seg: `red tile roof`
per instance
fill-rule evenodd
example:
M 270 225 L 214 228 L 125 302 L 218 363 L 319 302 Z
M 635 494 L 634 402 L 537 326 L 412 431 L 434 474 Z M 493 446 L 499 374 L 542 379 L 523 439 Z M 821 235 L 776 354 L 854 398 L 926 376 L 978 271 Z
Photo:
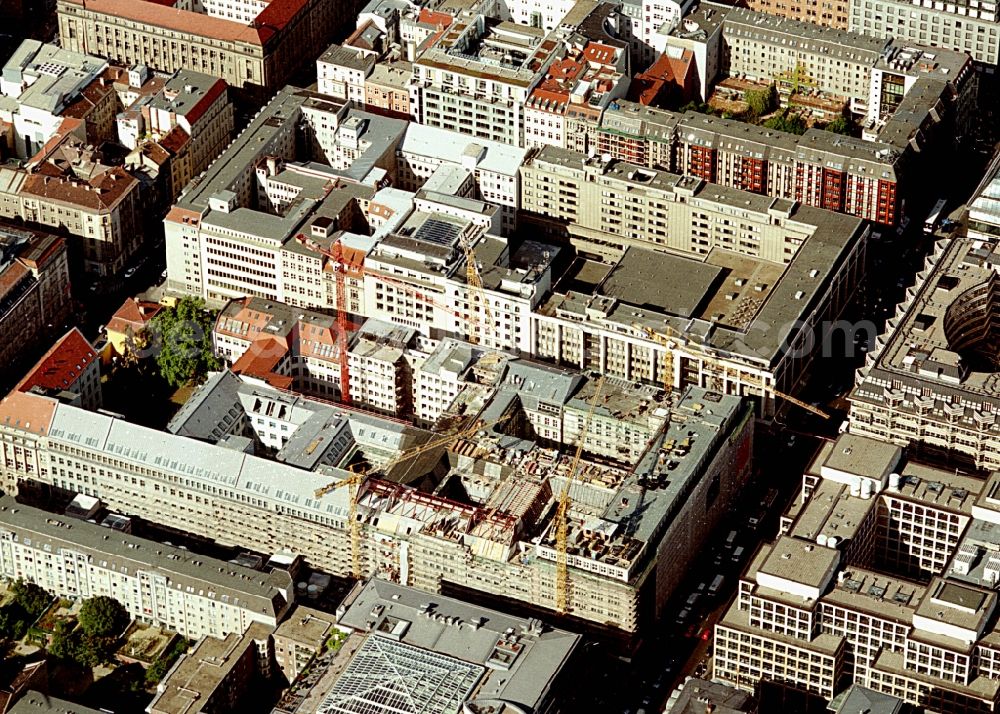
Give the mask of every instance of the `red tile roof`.
M 80 180 L 73 177 L 55 176 L 45 176 L 38 173 L 28 174 L 22 188 L 22 194 L 37 196 L 92 210 L 108 210 L 137 185 L 137 179 L 128 174 L 123 167 L 118 166 L 88 181 Z
M 693 52 L 685 50 L 680 58 L 674 58 L 665 54 L 661 55 L 655 63 L 646 70 L 635 77 L 629 92 L 630 98 L 643 105 L 649 105 L 657 101 L 662 92 L 666 91 L 671 87 L 677 87 L 683 95 L 691 79 L 691 73 L 693 65 Z
M 418 18 L 418 23 L 425 23 L 433 25 L 441 29 L 448 27 L 453 20 L 452 16 L 446 13 L 433 11 L 426 8 L 421 8 Z
M 40 395 L 23 393 L 15 389 L 0 401 L 0 424 L 15 426 L 27 431 L 40 434 L 47 434 L 58 402 L 54 399 Z
M 77 328 L 73 328 L 62 337 L 41 359 L 16 387 L 17 391 L 26 392 L 36 386 L 54 390 L 69 389 L 84 373 L 89 365 L 93 363 L 97 358 L 94 348 Z
M 270 383 L 269 376 L 284 377 L 274 372 L 280 361 L 289 353 L 289 346 L 287 341 L 271 335 L 264 335 L 253 342 L 245 353 L 233 364 L 231 371 L 235 374 L 248 376 L 266 380 Z
M 110 319 L 107 326 L 107 331 L 125 334 L 130 327 L 134 333 L 140 331 L 154 317 L 165 308 L 161 304 L 149 301 L 138 301 L 132 298 L 127 298 Z
M 193 35 L 225 41 L 264 45 L 286 26 L 306 4 L 307 0 L 272 0 L 251 25 L 247 25 L 190 11 L 176 9 L 170 0 L 66 0 L 72 3 L 85 6 L 86 10 Z
M 27 162 L 29 165 L 42 163 L 65 141 L 78 129 L 85 126 L 85 122 L 77 118 L 63 118 L 55 133 Z

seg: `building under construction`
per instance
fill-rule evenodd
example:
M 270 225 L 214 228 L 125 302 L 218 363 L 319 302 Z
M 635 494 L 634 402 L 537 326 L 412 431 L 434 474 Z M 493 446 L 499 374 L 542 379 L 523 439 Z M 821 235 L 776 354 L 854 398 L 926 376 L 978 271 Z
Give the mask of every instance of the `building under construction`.
M 685 570 L 750 473 L 753 422 L 749 402 L 697 388 L 672 393 L 510 358 L 496 370 L 493 384 L 476 384 L 478 412 L 434 433 L 394 420 L 235 379 L 227 371 L 212 378 L 184 418 L 184 436 L 142 427 L 110 414 L 90 412 L 37 394 L 13 394 L 0 403 L 4 491 L 28 490 L 39 486 L 91 495 L 117 511 L 262 553 L 295 551 L 315 566 L 337 575 L 374 576 L 432 591 L 462 588 L 566 614 L 629 634 L 662 608 Z M 559 533 L 565 527 L 565 559 L 560 562 Z

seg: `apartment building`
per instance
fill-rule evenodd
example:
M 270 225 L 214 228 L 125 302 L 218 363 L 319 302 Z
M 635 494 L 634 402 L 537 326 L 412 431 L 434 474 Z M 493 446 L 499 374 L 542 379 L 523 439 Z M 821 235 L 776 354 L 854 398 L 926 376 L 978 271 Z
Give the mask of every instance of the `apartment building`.
M 140 182 L 122 167 L 105 165 L 97 152 L 80 147 L 81 142 L 75 139 L 59 145 L 80 162 L 66 171 L 39 171 L 27 172 L 10 168 L 1 169 L 6 175 L 0 190 L 5 194 L 0 206 L 6 217 L 19 217 L 29 223 L 68 231 L 79 246 L 84 271 L 98 278 L 107 278 L 122 271 L 143 240 Z M 43 163 L 48 166 L 60 163 L 61 152 L 55 150 Z
M 436 682 L 426 707 L 434 711 L 482 711 L 503 706 L 521 711 L 550 712 L 570 683 L 567 670 L 582 637 L 534 619 L 519 618 L 449 597 L 435 597 L 432 603 L 425 592 L 373 579 L 356 586 L 338 609 L 337 628 L 349 634 L 340 656 L 321 670 L 313 684 L 302 691 L 307 704 L 298 711 L 334 711 L 352 706 L 369 712 L 382 710 L 383 689 L 405 686 L 397 672 L 406 672 L 423 682 Z M 373 670 L 385 677 L 376 689 L 370 685 Z
M 900 149 L 888 144 L 856 139 L 817 129 L 810 129 L 802 136 L 780 133 L 730 120 L 719 119 L 690 112 L 677 125 L 677 171 L 743 190 L 786 199 L 891 226 L 900 219 L 908 158 Z
M 968 135 L 969 104 L 975 101 L 977 82 L 966 57 L 949 56 L 957 62 L 925 61 L 929 48 L 892 49 L 889 55 L 916 58 L 909 68 L 888 70 L 895 78 L 880 73 L 889 67 L 882 58 L 872 71 L 870 114 L 863 141 L 814 128 L 800 136 L 694 112 L 680 113 L 643 106 L 636 102 L 617 100 L 598 119 L 581 127 L 586 150 L 650 168 L 697 176 L 710 182 L 841 212 L 885 225 L 895 225 L 900 219 L 903 204 L 917 186 L 914 177 L 938 165 L 933 157 L 950 151 L 955 135 Z M 938 80 L 933 74 L 947 69 L 956 82 Z M 886 87 L 898 79 L 898 94 L 891 100 Z
M 193 183 L 164 219 L 167 250 L 168 289 L 201 296 L 215 306 L 234 298 L 261 296 L 307 307 L 328 306 L 320 271 L 322 255 L 304 253 L 294 239 L 299 234 L 312 235 L 312 223 L 320 234 L 352 226 L 356 215 L 355 199 L 366 203 L 374 191 L 358 185 L 361 181 L 380 182 L 395 163 L 395 150 L 405 122 L 351 110 L 347 104 L 289 86 L 278 93 L 199 179 Z
M 623 0 L 620 8 L 623 34 L 628 38 L 631 47 L 633 67 L 646 68 L 653 62 L 658 54 L 662 53 L 663 37 L 675 29 L 696 4 L 692 0 Z
M 791 347 L 824 342 L 863 276 L 868 230 L 860 220 L 783 199 L 774 199 L 660 171 L 545 146 L 522 167 L 522 222 L 557 237 L 564 236 L 594 259 L 579 290 L 558 291 L 532 313 L 532 355 L 633 380 L 676 385 L 692 382 L 725 393 L 761 396 L 762 415 L 771 414 L 776 405 L 768 390 L 796 393 L 815 349 Z M 665 275 L 685 276 L 682 281 L 662 281 Z
M 0 363 L 10 368 L 18 365 L 20 359 L 34 351 L 50 333 L 50 326 L 62 326 L 71 315 L 72 303 L 66 243 L 62 238 L 52 235 L 42 234 L 6 227 L 0 227 L 0 321 Z
M 978 91 L 968 53 L 928 38 L 927 33 L 912 36 L 896 33 L 893 28 L 872 34 L 844 30 L 715 3 L 704 3 L 665 39 L 665 50 L 691 53 L 698 70 L 701 96 L 706 98 L 718 77 L 736 77 L 765 84 L 776 84 L 780 94 L 820 92 L 825 98 L 844 102 L 846 108 L 870 127 L 864 136 L 905 149 L 912 143 L 915 151 L 930 140 L 927 129 L 943 122 L 954 122 L 959 134 L 966 131 L 973 112 L 969 111 Z
M 242 633 L 253 622 L 274 626 L 282 620 L 294 597 L 292 577 L 281 569 L 264 573 L 76 519 L 61 517 L 16 502 L 12 496 L 1 496 L 0 501 L 0 570 L 6 579 L 21 579 L 38 584 L 59 598 L 82 599 L 104 595 L 116 598 L 135 620 L 167 628 L 189 638 L 224 637 L 232 633 Z
M 907 136 L 902 149 L 893 144 L 858 140 L 814 128 L 799 136 L 731 120 L 690 112 L 683 114 L 642 106 L 633 102 L 619 102 L 604 112 L 599 125 L 590 128 L 588 142 L 596 152 L 648 168 L 674 171 L 740 190 L 790 200 L 887 225 L 896 225 L 915 162 Z
M 504 0 L 503 4 L 510 21 L 517 24 L 549 31 L 556 29 L 563 21 L 567 14 L 579 4 L 578 0 L 543 0 L 539 2 L 532 0 Z
M 432 427 L 452 405 L 460 393 L 469 389 L 469 385 L 477 382 L 482 369 L 479 365 L 480 360 L 485 365 L 499 364 L 510 356 L 446 337 L 414 368 L 412 379 L 413 409 L 414 423 Z
M 74 327 L 59 339 L 52 346 L 17 384 L 14 389 L 23 392 L 30 391 L 57 397 L 64 401 L 88 410 L 100 409 L 103 401 L 100 374 L 100 359 L 94 347 L 83 335 L 78 328 Z
M 337 621 L 334 615 L 299 604 L 291 611 L 286 619 L 274 630 L 273 637 L 275 661 L 289 683 L 293 682 L 315 657 L 325 650 L 330 639 L 337 634 Z
M 416 331 L 369 318 L 355 335 L 348 354 L 351 401 L 377 413 L 403 418 L 412 417 L 412 360 L 420 355 L 411 349 L 416 344 Z
M 98 55 L 123 66 L 144 65 L 154 70 L 171 73 L 185 68 L 223 79 L 244 97 L 255 102 L 265 102 L 303 64 L 320 55 L 337 27 L 349 18 L 356 6 L 325 0 L 283 0 L 230 3 L 228 8 L 219 3 L 184 3 L 177 6 L 146 0 L 61 0 L 57 5 L 60 45 L 67 50 Z M 250 22 L 244 18 L 255 13 Z
M 709 2 L 688 15 L 667 39 L 667 43 L 693 51 L 704 88 L 713 84 L 717 73 L 767 83 L 777 83 L 780 91 L 798 91 L 803 86 L 844 100 L 851 112 L 862 115 L 866 113 L 871 69 L 891 40 L 825 27 L 807 22 Z
M 414 83 L 413 66 L 411 62 L 397 61 L 389 63 L 381 62 L 375 65 L 370 75 L 366 77 L 364 84 L 364 106 L 367 111 L 396 118 L 419 122 L 421 118 L 419 94 Z
M 848 30 L 850 25 L 850 11 L 851 3 L 847 0 L 835 0 L 831 2 L 816 3 L 808 0 L 751 0 L 747 6 L 752 10 L 789 19 L 802 21 L 840 30 Z
M 1000 428 L 996 416 L 1000 405 L 996 335 L 991 326 L 991 316 L 996 314 L 998 299 L 996 262 L 1000 251 L 996 243 L 962 236 L 936 243 L 914 285 L 909 289 L 856 375 L 856 385 L 851 394 L 850 432 L 933 451 L 943 451 L 984 469 L 1000 469 Z
M 565 147 L 567 116 L 574 106 L 588 105 L 599 113 L 615 99 L 624 96 L 629 86 L 627 44 L 622 42 L 612 45 L 589 41 L 581 50 L 571 49 L 565 56 L 550 65 L 545 76 L 529 94 L 524 109 L 524 147 L 529 148 L 546 145 Z
M 188 70 L 180 70 L 167 80 L 161 90 L 137 107 L 133 105 L 130 109 L 138 109 L 139 123 L 135 144 L 126 148 L 135 149 L 145 142 L 138 141 L 138 135 L 145 135 L 149 140 L 179 146 L 170 163 L 171 200 L 175 198 L 192 179 L 206 169 L 231 141 L 234 129 L 233 108 L 228 95 L 228 86 L 223 80 L 201 73 Z M 176 135 L 175 129 L 180 129 L 184 135 Z
M 878 38 L 892 36 L 903 42 L 915 43 L 968 53 L 980 67 L 990 68 L 1000 63 L 1000 38 L 996 3 L 961 0 L 943 4 L 894 0 L 851 0 L 850 5 L 849 28 L 852 32 Z
M 200 424 L 201 439 L 154 431 L 104 413 L 94 413 L 36 394 L 14 393 L 0 403 L 4 488 L 12 493 L 36 480 L 66 491 L 90 494 L 118 511 L 259 552 L 293 551 L 331 574 L 347 574 L 352 568 L 351 539 L 347 538 L 349 489 L 321 489 L 348 476 L 354 454 L 360 449 L 380 475 L 371 474 L 357 496 L 360 531 L 358 556 L 364 573 L 434 592 L 451 585 L 552 609 L 556 603 L 555 531 L 551 503 L 572 466 L 572 455 L 536 444 L 518 427 L 525 419 L 515 393 L 499 392 L 469 417 L 489 429 L 432 456 L 400 454 L 436 438 L 429 431 L 254 385 L 240 385 L 232 402 L 245 413 L 250 438 L 276 453 L 273 461 L 234 448 L 229 435 L 216 442 L 210 421 Z M 574 488 L 576 506 L 570 515 L 571 537 L 594 541 L 572 557 L 569 566 L 569 608 L 578 619 L 635 634 L 647 616 L 662 610 L 708 532 L 723 515 L 749 475 L 753 420 L 748 406 L 739 399 L 694 389 L 662 396 L 663 424 L 634 468 L 610 467 L 588 459 Z M 449 478 L 461 479 L 473 503 L 461 504 L 435 494 L 436 485 Z M 639 477 L 647 489 L 640 500 Z M 215 411 L 219 422 L 229 412 Z
M 317 91 L 321 94 L 331 96 L 340 100 L 351 101 L 357 106 L 365 106 L 366 80 L 376 65 L 377 58 L 374 54 L 348 47 L 333 44 L 317 59 Z
M 414 59 L 414 78 L 422 90 L 422 123 L 517 147 L 524 146 L 524 105 L 532 89 L 542 78 L 549 64 L 561 54 L 561 41 L 556 37 L 548 37 L 544 30 L 508 22 L 497 22 L 483 15 L 466 13 L 459 16 Z
M 997 604 L 997 542 L 990 532 L 998 519 L 995 474 L 984 482 L 978 473 L 966 474 L 903 460 L 900 447 L 853 435 L 825 444 L 803 478 L 802 492 L 782 518 L 778 538 L 757 553 L 739 583 L 737 597 L 716 627 L 714 678 L 747 690 L 761 679 L 780 682 L 830 699 L 845 680 L 935 712 L 996 712 L 1000 685 L 995 664 L 994 612 Z
M 351 401 L 354 406 L 391 416 L 405 417 L 411 413 L 411 382 L 410 365 L 416 340 L 416 331 L 371 319 L 346 336 L 341 337 L 336 318 L 259 298 L 232 300 L 218 315 L 212 335 L 215 354 L 231 366 L 233 372 L 245 380 L 253 380 L 328 399 L 342 398 L 341 371 L 342 349 L 347 351 Z
M 216 355 L 230 365 L 234 374 L 311 395 L 330 398 L 340 394 L 340 352 L 342 345 L 336 318 L 257 297 L 231 300 L 219 313 L 212 334 L 213 347 Z

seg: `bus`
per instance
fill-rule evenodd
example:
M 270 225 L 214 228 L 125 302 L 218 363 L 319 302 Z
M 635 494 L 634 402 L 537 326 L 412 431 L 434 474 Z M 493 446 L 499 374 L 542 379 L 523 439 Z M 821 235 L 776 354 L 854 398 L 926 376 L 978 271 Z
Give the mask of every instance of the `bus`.
M 942 198 L 935 203 L 930 213 L 924 223 L 924 229 L 926 233 L 933 233 L 937 228 L 943 213 L 947 200 Z

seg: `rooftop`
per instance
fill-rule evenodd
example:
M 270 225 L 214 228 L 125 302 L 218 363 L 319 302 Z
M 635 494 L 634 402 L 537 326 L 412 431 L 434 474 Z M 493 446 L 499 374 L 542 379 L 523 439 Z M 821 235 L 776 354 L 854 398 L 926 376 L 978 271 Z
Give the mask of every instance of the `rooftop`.
M 107 67 L 107 60 L 63 49 L 54 44 L 44 44 L 34 40 L 25 40 L 18 48 L 3 67 L 0 89 L 4 95 L 17 99 L 18 104 L 58 114 L 75 99 L 85 87 L 102 74 Z
M 1000 430 L 993 413 L 1000 411 L 1000 364 L 996 360 L 996 335 L 993 329 L 971 330 L 977 316 L 997 307 L 988 299 L 983 305 L 984 312 L 967 309 L 966 302 L 969 290 L 986 289 L 995 282 L 1000 261 L 1000 247 L 958 236 L 936 244 L 924 270 L 918 274 L 917 285 L 908 290 L 904 301 L 897 309 L 897 316 L 889 324 L 890 332 L 880 337 L 859 373 L 861 381 L 851 394 L 851 401 L 881 403 L 892 401 L 900 411 L 925 414 L 930 419 L 948 418 L 994 431 Z
M 271 633 L 271 628 L 259 623 L 251 623 L 244 634 L 230 634 L 224 640 L 205 636 L 187 653 L 181 657 L 158 687 L 157 694 L 149 706 L 159 713 L 182 714 L 203 709 L 211 700 L 217 690 L 240 662 L 248 650 L 253 650 L 252 659 L 256 662 L 258 641 L 266 639 Z
M 697 678 L 691 678 L 685 682 L 678 698 L 665 714 L 705 714 L 709 711 L 713 714 L 742 714 L 755 711 L 755 706 L 749 694 L 738 689 L 719 683 Z M 709 704 L 714 708 L 708 709 Z
M 55 343 L 16 387 L 19 391 L 26 392 L 37 387 L 47 391 L 58 392 L 72 389 L 77 381 L 97 358 L 94 348 L 77 328 L 73 328 Z
M 8 710 L 6 714 L 103 714 L 103 710 L 93 709 L 83 705 L 53 697 L 34 690 L 29 690 Z
M 834 697 L 829 706 L 830 714 L 855 714 L 860 711 L 869 714 L 901 714 L 904 709 L 904 702 L 899 698 L 870 689 L 853 683 L 849 688 Z
M 630 264 L 637 275 L 628 281 L 622 300 L 608 301 L 605 296 L 555 294 L 541 310 L 558 311 L 565 309 L 585 317 L 617 323 L 616 329 L 668 331 L 694 343 L 757 362 L 776 362 L 784 356 L 787 328 L 812 310 L 838 270 L 868 228 L 862 220 L 785 200 L 756 194 L 619 161 L 585 157 L 582 153 L 546 146 L 528 160 L 524 168 L 561 174 L 564 168 L 593 172 L 603 182 L 651 195 L 655 190 L 668 199 L 681 194 L 686 204 L 729 215 L 744 215 L 765 225 L 779 224 L 801 236 L 802 242 L 787 262 L 775 262 L 715 248 L 705 257 L 685 253 L 682 260 L 663 258 L 643 249 L 627 251 L 624 258 L 626 275 Z M 649 288 L 647 261 L 656 261 L 687 279 L 693 271 L 697 281 L 712 288 L 715 295 L 703 304 L 689 287 Z M 707 306 L 701 314 L 684 315 L 666 306 L 639 306 L 629 303 L 630 290 L 661 297 L 681 296 L 681 308 L 697 303 Z M 716 289 L 707 270 L 696 266 L 697 260 L 726 269 L 725 290 Z
M 219 97 L 225 94 L 228 86 L 225 81 L 209 75 L 182 68 L 166 81 L 161 91 L 154 95 L 146 106 L 151 110 L 158 110 L 185 117 L 189 125 L 195 124 Z
M 409 122 L 399 150 L 405 155 L 412 155 L 426 157 L 464 166 L 475 171 L 486 171 L 507 176 L 516 176 L 519 168 L 529 150 L 431 126 Z
M 155 0 L 66 0 L 71 3 L 81 5 L 86 12 L 117 17 L 137 23 L 152 25 L 168 30 L 225 42 L 242 43 L 261 46 L 266 45 L 286 27 L 306 4 L 306 0 L 270 0 L 251 25 L 178 8 L 171 2 L 159 2 Z
M 840 560 L 840 553 L 835 549 L 819 546 L 814 543 L 784 535 L 779 537 L 769 549 L 769 552 L 757 572 L 770 575 L 781 580 L 805 585 L 822 591 L 836 571 Z
M 517 618 L 461 601 L 374 579 L 355 590 L 340 608 L 338 624 L 369 635 L 323 705 L 328 708 L 342 697 L 356 693 L 358 680 L 370 666 L 384 673 L 365 697 L 371 702 L 371 712 L 382 712 L 376 693 L 402 690 L 426 706 L 419 711 L 449 713 L 457 711 L 465 701 L 482 704 L 505 701 L 532 712 L 543 704 L 553 682 L 580 641 L 579 635 L 554 628 L 538 620 Z M 420 668 L 422 675 L 419 688 L 406 679 L 391 679 L 401 663 Z M 435 686 L 422 686 L 431 681 Z

